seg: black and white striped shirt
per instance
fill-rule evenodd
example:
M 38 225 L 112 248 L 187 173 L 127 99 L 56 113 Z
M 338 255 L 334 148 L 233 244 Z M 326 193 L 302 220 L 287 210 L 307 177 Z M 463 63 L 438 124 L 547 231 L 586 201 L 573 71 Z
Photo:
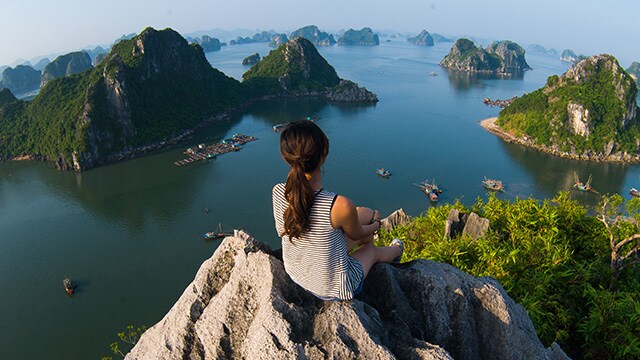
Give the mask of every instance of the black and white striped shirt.
M 324 300 L 345 300 L 352 299 L 356 290 L 364 278 L 364 271 L 359 261 L 349 256 L 347 252 L 345 236 L 342 230 L 333 228 L 330 217 L 331 209 L 337 195 L 322 189 L 317 194 L 311 209 L 310 218 L 310 230 L 304 233 L 290 241 L 289 236 L 284 234 L 284 223 L 283 216 L 288 204 L 284 195 L 285 189 L 285 184 L 276 184 L 273 189 L 273 211 L 277 233 L 282 239 L 283 258 L 286 271 L 295 282 L 313 294 Z

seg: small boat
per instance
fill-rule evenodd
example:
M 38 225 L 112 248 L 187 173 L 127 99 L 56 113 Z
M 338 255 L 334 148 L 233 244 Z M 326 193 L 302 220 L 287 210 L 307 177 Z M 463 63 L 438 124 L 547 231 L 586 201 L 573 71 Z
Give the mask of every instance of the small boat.
M 631 188 L 629 192 L 632 196 L 636 197 L 640 197 L 640 191 L 634 188 Z
M 287 124 L 278 124 L 274 126 L 273 127 L 273 131 L 276 132 L 280 132 L 284 130 L 286 128 Z
M 213 153 L 211 153 L 207 155 L 207 159 L 213 159 L 217 157 L 217 155 Z
M 489 97 L 487 97 L 483 99 L 483 103 L 485 104 L 489 104 L 491 101 Z
M 438 76 L 438 73 L 434 72 L 431 72 L 430 75 L 433 76 Z
M 212 232 L 208 232 L 204 234 L 204 238 L 209 240 L 211 239 L 215 240 L 223 238 L 228 236 L 232 236 L 234 234 L 223 232 L 222 229 L 221 224 L 219 223 L 217 231 Z
M 306 120 L 314 122 L 316 120 L 320 119 L 320 116 L 317 115 L 314 115 L 306 117 Z
M 592 191 L 590 192 L 598 193 L 595 189 L 591 187 L 592 175 L 590 174 L 586 183 L 581 182 L 578 177 L 577 173 L 574 170 L 574 178 L 575 184 L 574 182 L 574 187 L 580 191 L 587 192 Z
M 391 174 L 389 171 L 384 169 L 385 168 L 380 168 L 382 169 L 377 169 L 376 172 L 377 175 L 382 177 L 385 178 L 389 178 Z
M 71 280 L 67 277 L 65 277 L 63 281 L 63 285 L 65 290 L 67 293 L 67 294 L 72 295 L 74 294 L 74 286 Z
M 487 190 L 503 192 L 504 190 L 504 185 L 501 180 L 487 179 L 486 176 L 482 182 L 483 188 L 484 186 Z
M 442 193 L 442 192 L 435 183 L 435 179 L 431 183 L 427 180 L 424 181 L 418 184 L 413 184 L 415 185 L 421 188 L 421 189 L 429 199 L 429 200 L 433 202 L 437 202 L 438 200 L 438 195 Z

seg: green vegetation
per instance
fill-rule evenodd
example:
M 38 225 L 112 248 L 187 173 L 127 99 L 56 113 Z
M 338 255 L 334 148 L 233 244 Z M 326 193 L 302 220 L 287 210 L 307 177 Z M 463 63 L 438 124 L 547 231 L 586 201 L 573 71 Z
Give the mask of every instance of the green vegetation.
M 123 358 L 125 357 L 126 353 L 128 353 L 138 341 L 140 337 L 148 328 L 144 325 L 140 327 L 136 328 L 132 325 L 128 325 L 125 331 L 117 333 L 119 340 L 115 341 L 110 344 L 110 349 L 115 356 Z M 111 360 L 114 358 L 111 356 L 106 356 L 101 358 L 104 360 Z M 126 349 L 122 349 L 124 345 Z
M 581 155 L 586 149 L 600 154 L 610 141 L 614 142 L 616 151 L 637 152 L 636 139 L 640 139 L 640 129 L 635 119 L 630 120 L 626 124 L 622 121 L 629 103 L 634 107 L 637 91 L 636 86 L 629 76 L 620 68 L 613 57 L 603 55 L 601 61 L 581 63 L 580 73 L 587 74 L 577 81 L 571 76 L 550 76 L 545 87 L 523 96 L 501 111 L 497 122 L 502 128 L 519 136 L 525 134 L 538 144 L 550 146 L 558 145 L 565 151 L 572 151 Z M 567 107 L 570 102 L 579 104 L 589 111 L 590 125 L 590 134 L 587 138 L 571 131 Z M 617 89 L 623 89 L 624 95 L 620 96 Z M 612 68 L 617 69 L 617 74 Z
M 255 97 L 266 94 L 275 95 L 304 91 L 321 91 L 338 84 L 340 80 L 335 70 L 317 51 L 314 45 L 308 40 L 304 38 L 296 38 L 272 51 L 259 62 L 250 68 L 243 76 L 243 83 Z
M 385 244 L 395 237 L 401 238 L 405 244 L 404 262 L 422 258 L 448 263 L 475 276 L 491 276 L 498 280 L 510 296 L 527 310 L 542 341 L 547 346 L 556 340 L 572 358 L 605 359 L 615 358 L 630 359 L 640 357 L 640 276 L 638 270 L 640 242 L 634 238 L 620 247 L 620 256 L 614 260 L 624 264 L 616 275 L 612 269 L 610 235 L 618 245 L 639 232 L 640 199 L 634 199 L 624 203 L 620 196 L 604 197 L 602 202 L 595 210 L 597 216 L 589 215 L 588 209 L 569 199 L 568 194 L 562 192 L 552 200 L 517 199 L 513 203 L 491 196 L 488 201 L 479 200 L 469 209 L 458 203 L 429 209 L 425 214 L 390 232 L 381 234 L 380 244 Z M 465 236 L 444 240 L 444 223 L 452 207 L 466 212 L 474 211 L 491 221 L 490 231 L 485 237 L 475 240 Z M 607 219 L 607 228 L 599 218 Z

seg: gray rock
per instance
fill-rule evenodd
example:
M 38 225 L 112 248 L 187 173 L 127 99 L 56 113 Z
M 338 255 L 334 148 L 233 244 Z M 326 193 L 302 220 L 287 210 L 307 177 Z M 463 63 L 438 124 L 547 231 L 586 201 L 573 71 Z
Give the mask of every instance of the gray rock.
M 475 239 L 482 237 L 484 237 L 489 227 L 489 220 L 481 217 L 475 213 L 471 212 L 466 220 L 462 233 L 470 236 Z
M 381 228 L 387 231 L 389 231 L 410 221 L 410 217 L 401 209 L 397 210 L 381 221 Z
M 420 260 L 398 266 L 380 264 L 373 267 L 364 284 L 364 292 L 352 301 L 324 302 L 315 298 L 290 280 L 281 262 L 268 247 L 241 231 L 236 231 L 234 236 L 226 238 L 212 256 L 202 264 L 193 281 L 163 319 L 144 333 L 126 359 L 317 359 L 486 359 L 568 359 L 557 345 L 546 348 L 541 344 L 524 309 L 508 297 L 496 280 L 489 278 L 475 278 L 448 265 L 426 260 Z

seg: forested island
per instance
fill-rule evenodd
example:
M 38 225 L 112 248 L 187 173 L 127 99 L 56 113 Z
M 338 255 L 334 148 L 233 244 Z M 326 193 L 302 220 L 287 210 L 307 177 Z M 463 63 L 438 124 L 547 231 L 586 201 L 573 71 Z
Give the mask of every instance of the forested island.
M 360 30 L 356 30 L 352 29 L 347 30 L 337 41 L 338 45 L 347 46 L 376 46 L 380 44 L 378 35 L 373 32 L 371 28 L 365 27 Z
M 39 159 L 53 162 L 61 169 L 85 170 L 167 146 L 190 135 L 195 127 L 208 120 L 215 120 L 255 99 L 277 96 L 315 96 L 338 102 L 376 102 L 375 95 L 352 83 L 338 78 L 334 70 L 307 39 L 299 38 L 291 41 L 274 50 L 246 74 L 242 83 L 213 68 L 206 59 L 201 46 L 189 43 L 171 28 L 160 31 L 148 27 L 134 38 L 118 42 L 98 67 L 81 73 L 48 81 L 36 98 L 29 102 L 17 100 L 8 90 L 3 90 L 0 97 L 0 159 Z
M 493 131 L 510 141 L 517 142 L 559 156 L 583 160 L 635 162 L 639 161 L 640 128 L 638 123 L 637 88 L 635 81 L 619 64 L 613 56 L 604 54 L 590 57 L 578 63 L 560 77 L 556 75 L 549 77 L 544 87 L 517 99 L 500 112 Z
M 510 41 L 500 41 L 494 42 L 484 49 L 480 46 L 477 47 L 472 41 L 465 38 L 460 38 L 454 43 L 450 51 L 440 63 L 441 66 L 453 70 L 477 73 L 487 73 L 509 75 L 522 72 L 531 69 L 527 63 L 525 57 L 525 51 L 522 47 L 515 43 Z

